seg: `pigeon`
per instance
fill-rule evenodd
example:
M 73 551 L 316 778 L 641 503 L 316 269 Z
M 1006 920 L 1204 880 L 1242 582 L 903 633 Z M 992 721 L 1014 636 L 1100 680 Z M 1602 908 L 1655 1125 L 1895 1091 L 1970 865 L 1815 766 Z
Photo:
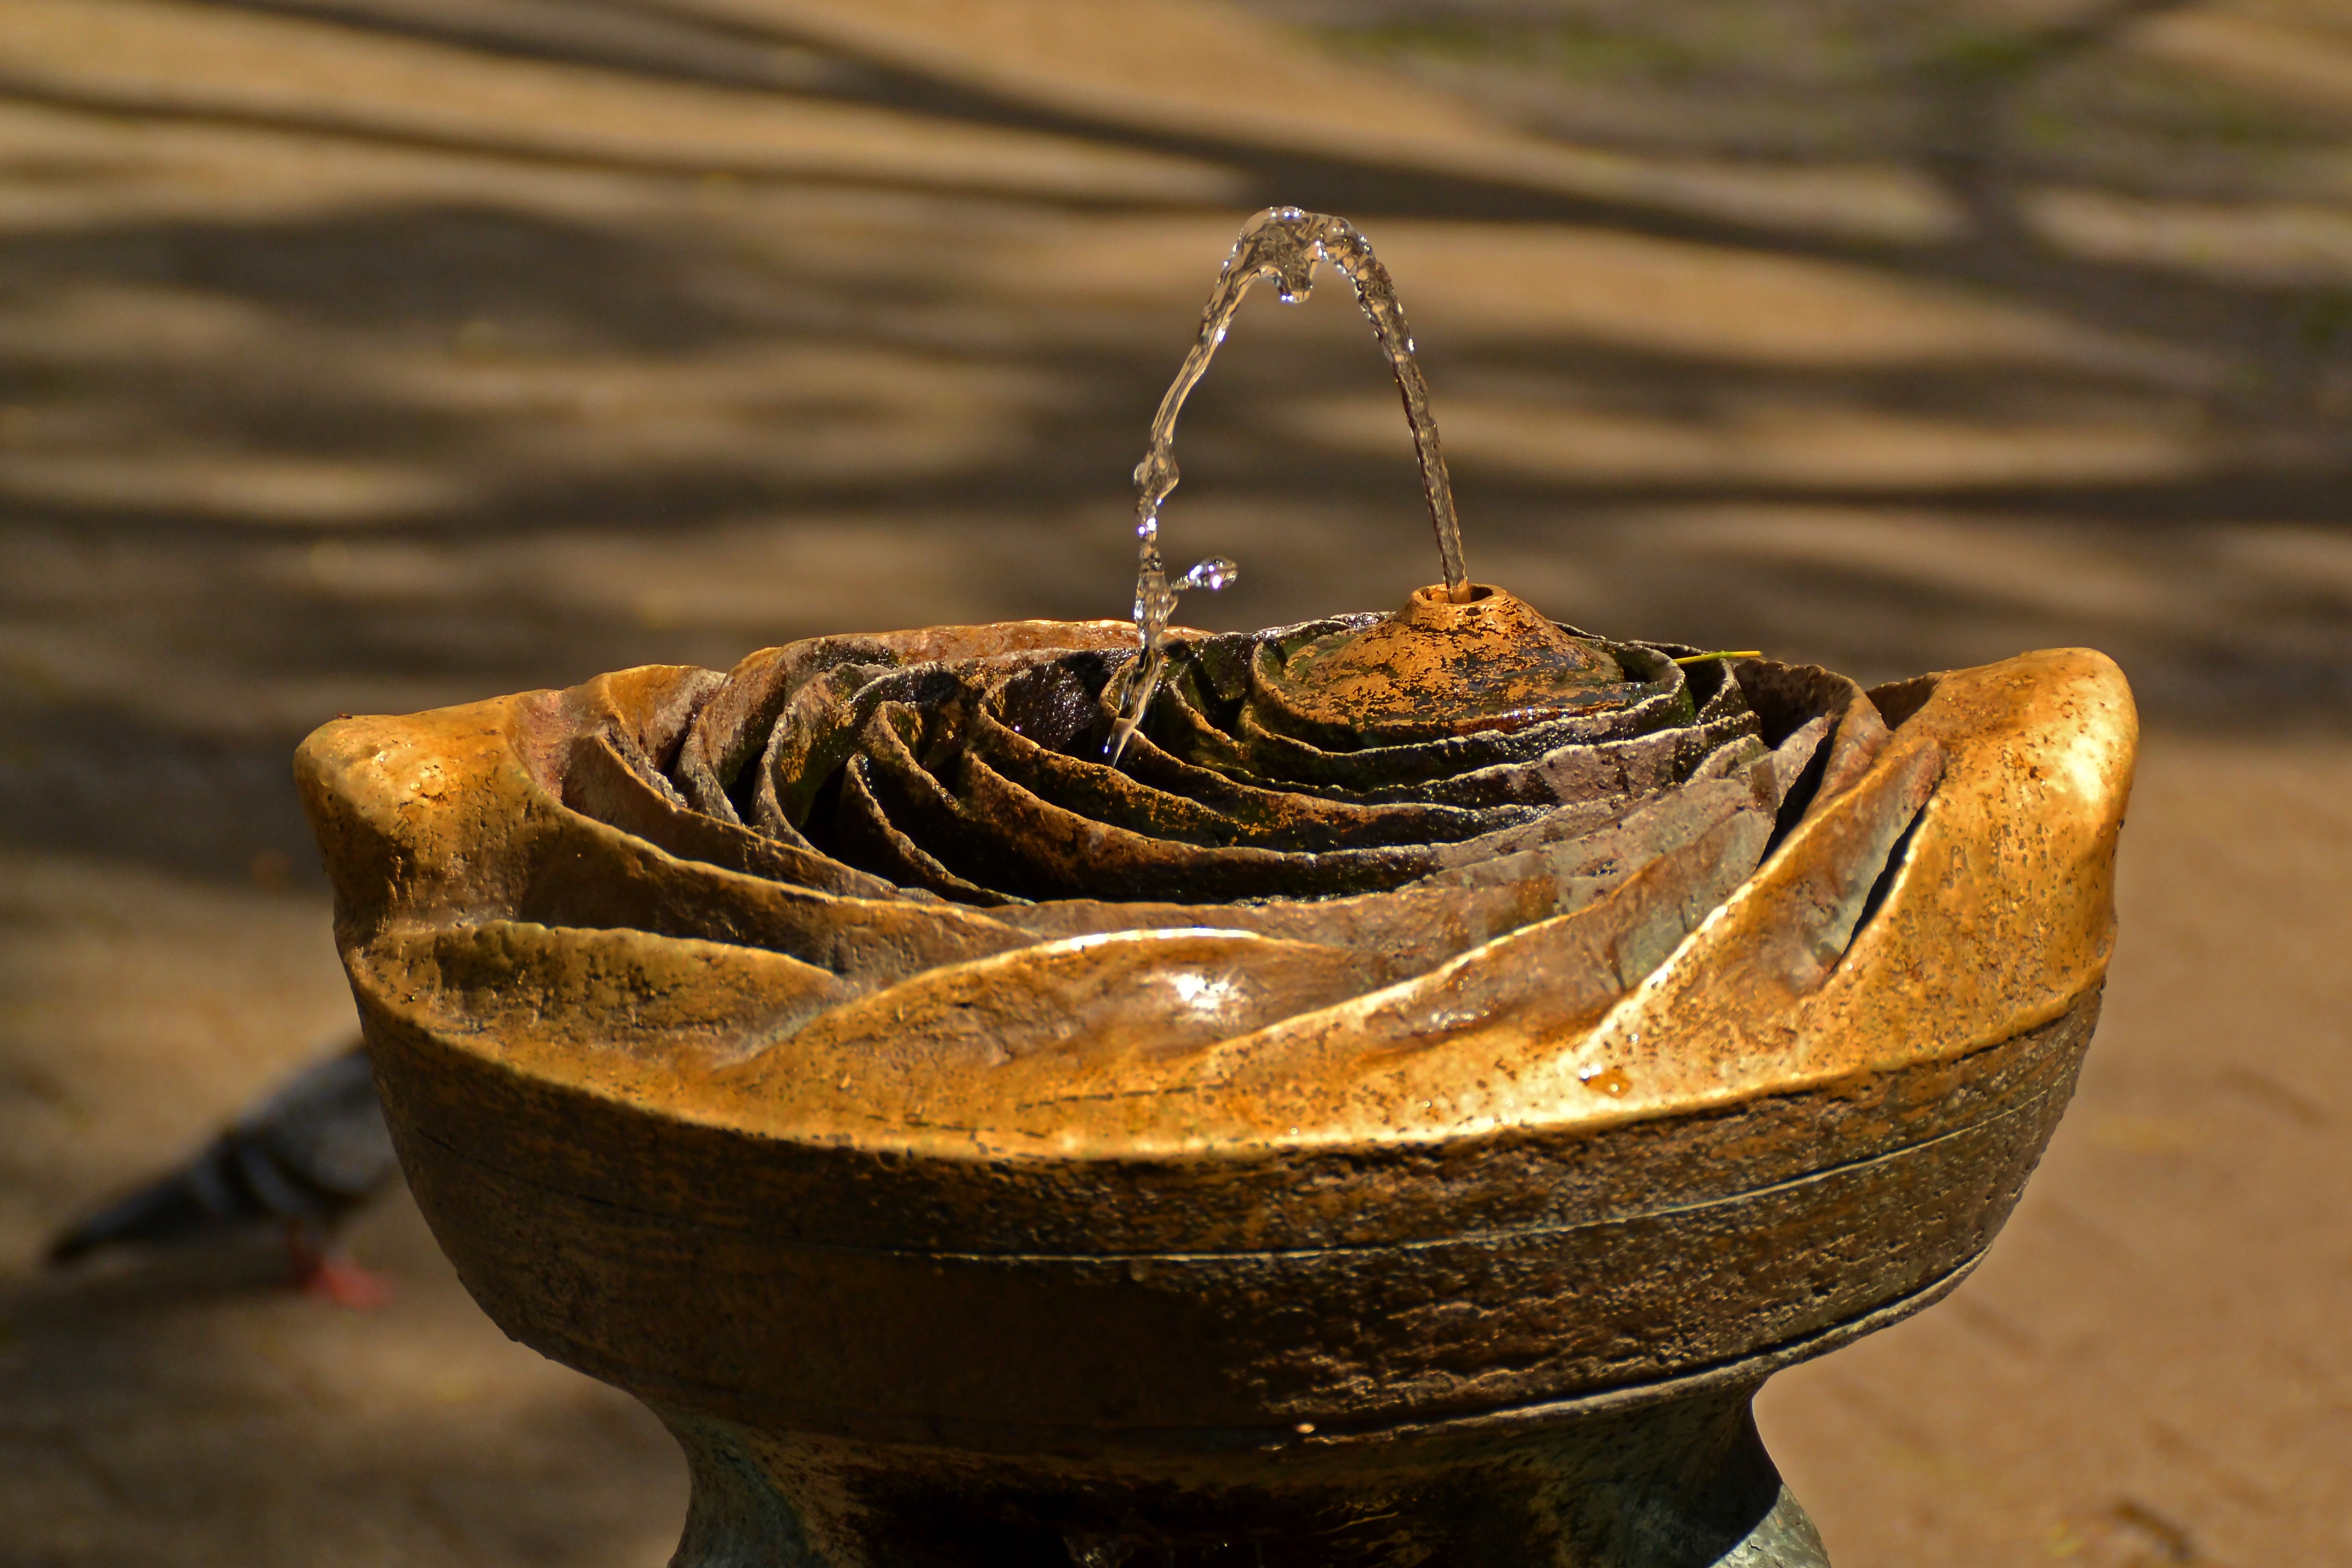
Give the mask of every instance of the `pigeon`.
M 236 1120 L 186 1164 L 79 1219 L 56 1238 L 47 1253 L 51 1266 L 61 1266 L 103 1249 L 163 1245 L 219 1238 L 275 1224 L 283 1228 L 296 1285 L 340 1304 L 356 1308 L 377 1306 L 388 1297 L 388 1285 L 331 1246 L 334 1230 L 394 1179 L 398 1167 L 363 1043 L 357 1043 L 303 1070 Z

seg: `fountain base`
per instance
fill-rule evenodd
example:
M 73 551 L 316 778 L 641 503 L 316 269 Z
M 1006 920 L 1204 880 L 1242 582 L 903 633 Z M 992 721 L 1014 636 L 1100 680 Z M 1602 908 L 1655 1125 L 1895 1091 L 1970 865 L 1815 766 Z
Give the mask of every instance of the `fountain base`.
M 1374 1568 L 1473 1564 L 1485 1568 L 1828 1568 L 1820 1536 L 1765 1453 L 1749 1410 L 1756 1384 L 1741 1383 L 1636 1406 L 1601 1403 L 1371 1435 L 1298 1434 L 1278 1444 L 1247 1434 L 1151 1450 L 993 1453 L 762 1431 L 681 1408 L 654 1405 L 690 1456 L 694 1502 L 673 1568 Z

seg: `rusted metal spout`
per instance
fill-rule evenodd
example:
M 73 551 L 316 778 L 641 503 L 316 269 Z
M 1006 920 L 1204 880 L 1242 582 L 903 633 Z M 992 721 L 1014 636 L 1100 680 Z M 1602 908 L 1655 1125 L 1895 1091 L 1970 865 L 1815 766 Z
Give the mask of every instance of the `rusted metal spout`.
M 1470 584 L 1457 603 L 1442 584 L 1418 589 L 1398 612 L 1368 629 L 1333 633 L 1294 652 L 1268 682 L 1268 693 L 1303 725 L 1319 731 L 1385 741 L 1518 727 L 1545 717 L 1587 711 L 1623 699 L 1627 683 L 1618 662 L 1598 642 L 1562 629 L 1521 599 L 1492 585 Z

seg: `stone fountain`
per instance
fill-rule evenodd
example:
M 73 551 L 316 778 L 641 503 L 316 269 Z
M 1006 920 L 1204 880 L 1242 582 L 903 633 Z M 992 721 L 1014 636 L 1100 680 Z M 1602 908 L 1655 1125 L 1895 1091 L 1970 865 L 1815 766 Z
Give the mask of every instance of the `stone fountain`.
M 305 743 L 298 771 L 337 892 L 337 928 L 403 1162 L 425 1218 L 483 1309 L 515 1338 L 643 1399 L 678 1436 L 694 1476 L 678 1568 L 1797 1567 L 1828 1561 L 1757 1438 L 1748 1403 L 1767 1376 L 1932 1303 L 1983 1256 L 2057 1122 L 2090 1037 L 2112 936 L 2111 872 L 2137 736 L 2125 682 L 2100 654 L 2057 650 L 1866 691 L 1826 670 L 1580 632 L 1453 571 L 1447 577 L 1398 611 L 1221 636 L 1169 626 L 1164 576 L 1129 623 L 1029 622 L 814 639 L 753 654 L 730 673 L 663 666 L 415 716 L 341 719 Z

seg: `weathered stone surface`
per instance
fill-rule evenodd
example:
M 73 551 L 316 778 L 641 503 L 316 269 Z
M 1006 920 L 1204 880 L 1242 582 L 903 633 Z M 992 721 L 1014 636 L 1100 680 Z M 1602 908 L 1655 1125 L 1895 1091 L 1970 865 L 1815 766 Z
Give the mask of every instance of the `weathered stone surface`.
M 1650 685 L 1602 711 L 1349 748 L 1265 727 L 1250 698 L 1268 650 L 1311 643 L 1328 625 L 1180 648 L 1170 705 L 1116 773 L 1096 760 L 1124 626 L 1031 624 L 838 639 L 758 654 L 730 675 L 659 668 L 411 718 L 339 721 L 305 745 L 300 776 L 338 883 L 339 932 L 416 1196 L 477 1299 L 520 1338 L 671 1409 L 829 1449 L 759 1470 L 803 1521 L 825 1517 L 850 1447 L 945 1447 L 1066 1492 L 1093 1453 L 1102 1486 L 1158 1488 L 1179 1515 L 1235 1479 L 1205 1456 L 1396 1440 L 1738 1387 L 1933 1298 L 1969 1268 L 2006 1217 L 2073 1087 L 2111 943 L 2111 866 L 2137 734 L 2121 676 L 2098 654 L 2060 650 L 1865 694 L 1832 674 L 1752 661 L 1685 676 L 1667 649 L 1611 648 Z M 886 1563 L 885 1533 L 806 1560 Z

